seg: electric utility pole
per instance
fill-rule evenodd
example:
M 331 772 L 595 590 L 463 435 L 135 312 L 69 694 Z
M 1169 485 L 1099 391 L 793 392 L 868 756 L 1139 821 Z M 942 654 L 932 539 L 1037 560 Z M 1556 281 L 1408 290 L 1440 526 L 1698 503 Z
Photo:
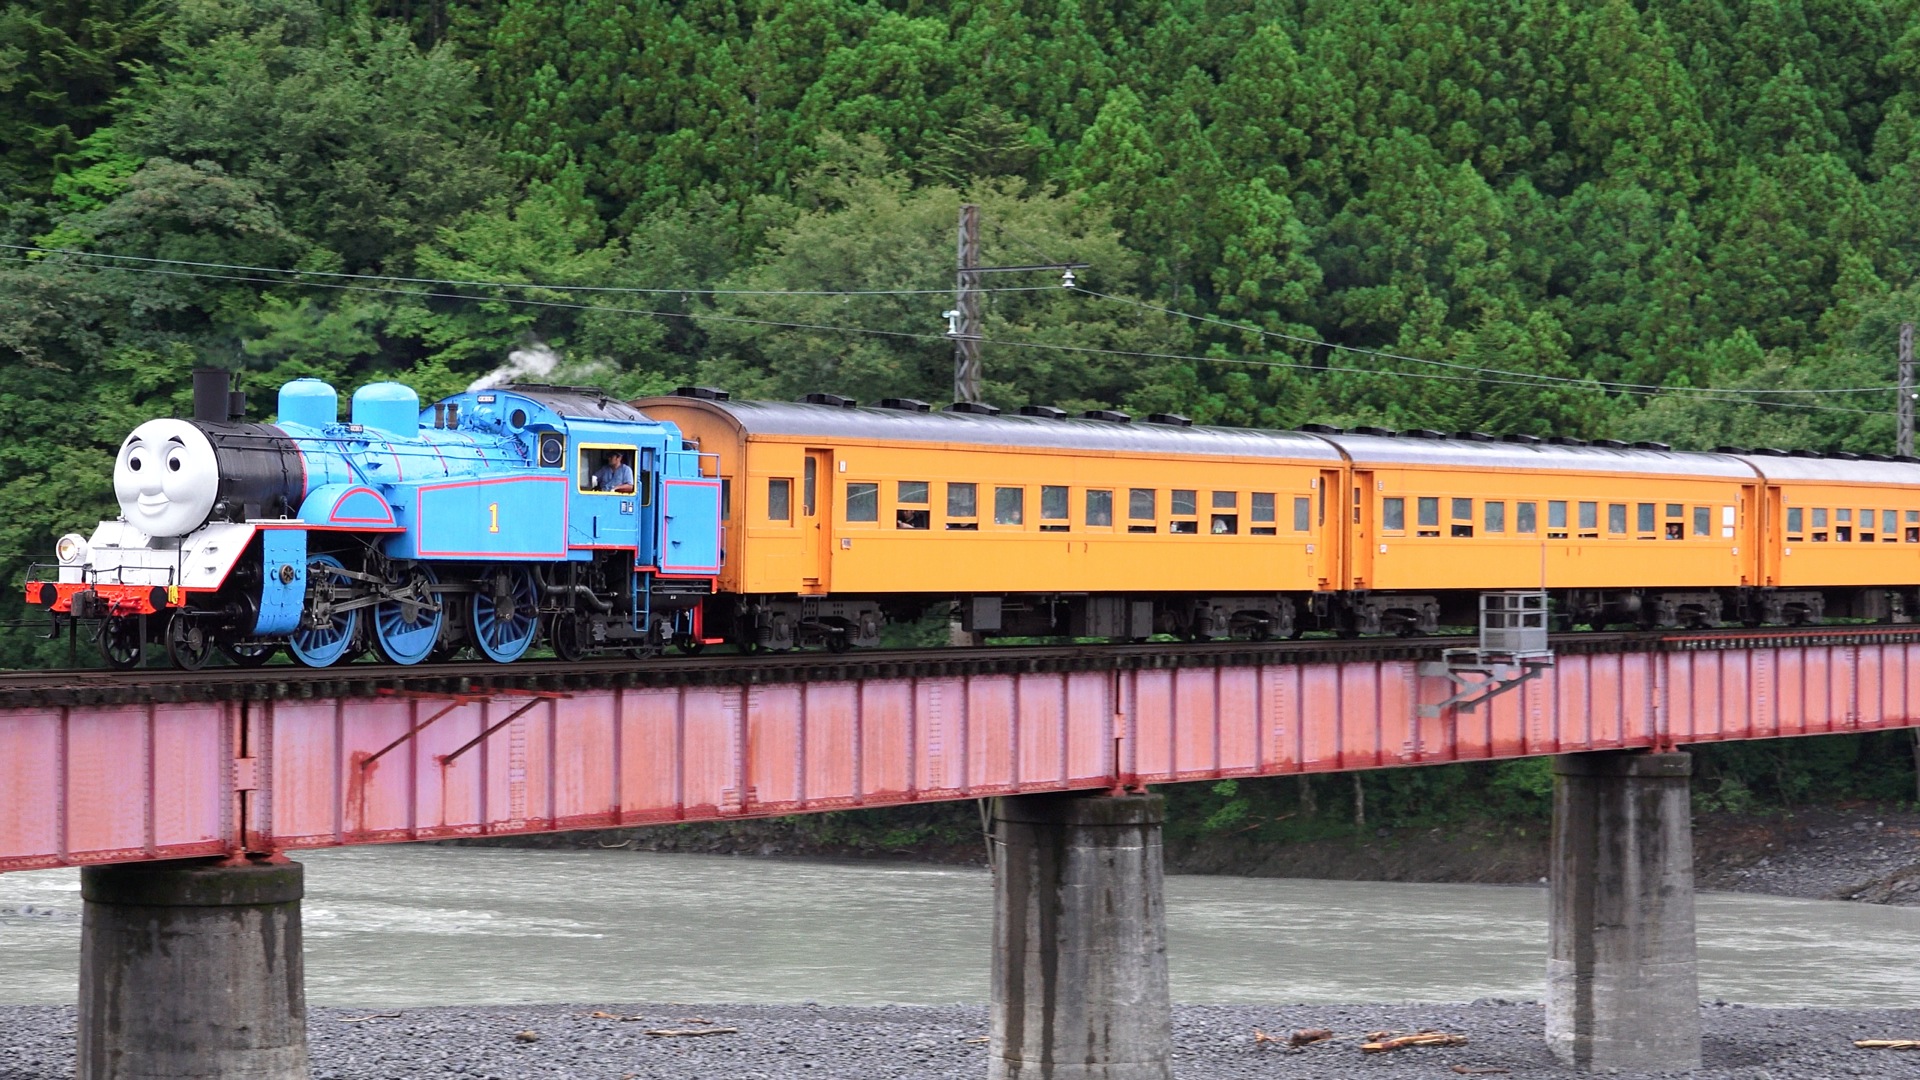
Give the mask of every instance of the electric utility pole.
M 981 395 L 981 341 L 979 276 L 975 269 L 978 265 L 980 240 L 979 207 L 974 204 L 963 204 L 959 210 L 957 245 L 956 301 L 954 398 L 955 402 L 979 402 Z
M 1904 322 L 1901 327 L 1899 339 L 1899 389 L 1897 433 L 1897 453 L 1910 456 L 1914 454 L 1914 437 L 1915 403 L 1913 343 L 1914 327 L 1913 322 Z
M 1087 263 L 1047 263 L 1012 266 L 979 266 L 980 244 L 980 218 L 978 205 L 965 204 L 960 207 L 957 238 L 956 305 L 942 314 L 948 321 L 947 335 L 955 340 L 955 367 L 953 396 L 955 402 L 980 402 L 982 373 L 981 350 L 983 331 L 981 312 L 981 275 L 993 273 L 1061 272 L 1061 287 L 1070 289 L 1075 287 L 1074 270 L 1088 268 Z

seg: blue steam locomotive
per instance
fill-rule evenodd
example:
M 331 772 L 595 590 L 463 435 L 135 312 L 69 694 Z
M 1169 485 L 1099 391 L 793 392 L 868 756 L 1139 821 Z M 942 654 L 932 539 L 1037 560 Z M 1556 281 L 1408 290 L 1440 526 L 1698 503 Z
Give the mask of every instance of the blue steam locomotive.
M 680 430 L 591 389 L 518 385 L 468 391 L 422 409 L 415 391 L 396 383 L 372 383 L 353 394 L 350 420 L 339 421 L 337 392 L 319 379 L 297 379 L 280 389 L 277 424 L 250 423 L 224 372 L 195 372 L 194 419 L 152 419 L 134 430 L 115 457 L 114 486 L 123 516 L 58 541 L 56 567 L 27 581 L 27 602 L 97 628 L 100 649 L 112 667 L 131 668 L 157 643 L 180 668 L 200 668 L 218 651 L 243 666 L 264 663 L 284 644 L 297 661 L 318 668 L 352 659 L 370 647 L 395 663 L 410 664 L 469 648 L 500 663 L 517 660 L 542 634 L 565 660 L 618 649 L 648 655 L 671 644 L 698 649 L 700 598 L 712 594 L 721 563 L 722 485 L 714 459 L 683 439 Z

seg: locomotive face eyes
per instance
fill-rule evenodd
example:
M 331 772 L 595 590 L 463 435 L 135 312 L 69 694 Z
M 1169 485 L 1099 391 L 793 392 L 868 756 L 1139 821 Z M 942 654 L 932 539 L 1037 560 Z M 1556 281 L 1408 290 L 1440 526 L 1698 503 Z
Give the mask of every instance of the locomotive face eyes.
M 164 419 L 148 421 L 137 428 L 124 444 L 116 462 L 113 484 L 125 521 L 150 536 L 168 537 L 185 535 L 205 522 L 217 498 L 219 485 L 217 460 L 211 443 L 201 431 L 185 420 Z

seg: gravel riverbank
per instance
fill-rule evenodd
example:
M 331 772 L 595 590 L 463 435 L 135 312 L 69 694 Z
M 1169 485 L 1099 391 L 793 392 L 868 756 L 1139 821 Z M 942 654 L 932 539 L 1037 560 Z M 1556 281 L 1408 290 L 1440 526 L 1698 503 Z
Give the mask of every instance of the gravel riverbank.
M 314 1080 L 800 1080 L 977 1080 L 986 1074 L 986 1010 L 977 1006 L 860 1007 L 612 1004 L 385 1010 L 314 1009 L 309 1020 Z M 1483 1002 L 1465 1005 L 1365 1006 L 1176 1006 L 1174 1074 L 1182 1080 L 1301 1080 L 1489 1075 L 1531 1080 L 1585 1075 L 1553 1065 L 1542 1043 L 1542 1011 L 1536 1003 Z M 1920 1069 L 1920 1052 L 1856 1049 L 1854 1039 L 1920 1037 L 1920 1010 L 1763 1009 L 1704 1004 L 1705 1062 L 1693 1080 L 1830 1080 L 1835 1077 L 1912 1078 Z M 65 1080 L 72 1075 L 74 1009 L 68 1007 L 0 1007 L 0 1080 Z M 1368 1031 L 1429 1029 L 1466 1035 L 1467 1045 L 1363 1055 L 1357 1045 Z M 1337 1039 L 1298 1050 L 1256 1041 L 1255 1029 L 1281 1035 L 1310 1026 L 1333 1030 Z M 731 1035 L 649 1037 L 648 1030 L 691 1030 L 706 1027 L 735 1028 Z

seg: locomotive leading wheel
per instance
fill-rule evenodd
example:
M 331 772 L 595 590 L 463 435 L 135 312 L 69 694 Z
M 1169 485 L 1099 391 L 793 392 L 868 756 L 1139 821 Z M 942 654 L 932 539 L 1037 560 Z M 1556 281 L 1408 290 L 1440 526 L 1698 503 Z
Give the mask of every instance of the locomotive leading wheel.
M 297 630 L 289 638 L 289 650 L 298 661 L 310 667 L 325 667 L 339 661 L 353 650 L 358 628 L 359 610 L 339 611 L 334 608 L 335 600 L 353 585 L 352 580 L 335 571 L 344 571 L 344 566 L 338 558 L 328 554 L 319 554 L 309 557 L 308 615 L 318 612 L 323 617 L 319 626 Z
M 470 612 L 473 642 L 486 656 L 498 662 L 507 663 L 519 659 L 533 643 L 538 631 L 538 586 L 529 568 L 496 564 L 486 568 L 476 580 Z
M 139 616 L 114 616 L 105 620 L 101 627 L 98 642 L 103 657 L 109 666 L 117 670 L 130 670 L 140 665 L 143 656 L 142 621 Z
M 591 652 L 587 620 L 576 612 L 562 611 L 552 616 L 549 627 L 549 638 L 557 656 L 564 661 L 575 662 L 585 659 Z
M 391 597 L 378 603 L 373 610 L 374 639 L 380 653 L 394 663 L 404 665 L 418 664 L 432 653 L 441 635 L 443 616 L 432 590 L 437 581 L 430 567 L 424 563 L 398 569 Z
M 202 669 L 214 653 L 214 643 L 210 634 L 184 611 L 176 611 L 169 619 L 166 629 L 165 640 L 168 656 L 178 668 L 191 671 Z

